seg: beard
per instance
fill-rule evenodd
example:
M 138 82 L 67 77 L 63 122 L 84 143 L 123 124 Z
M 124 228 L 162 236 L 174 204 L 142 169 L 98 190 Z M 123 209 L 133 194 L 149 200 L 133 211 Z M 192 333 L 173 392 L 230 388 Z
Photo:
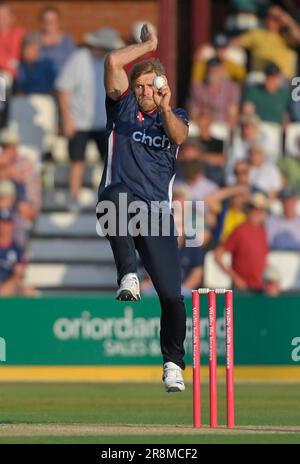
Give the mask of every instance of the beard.
M 148 99 L 140 98 L 138 101 L 140 108 L 145 112 L 149 112 L 153 111 L 156 107 L 156 105 L 153 99 Z

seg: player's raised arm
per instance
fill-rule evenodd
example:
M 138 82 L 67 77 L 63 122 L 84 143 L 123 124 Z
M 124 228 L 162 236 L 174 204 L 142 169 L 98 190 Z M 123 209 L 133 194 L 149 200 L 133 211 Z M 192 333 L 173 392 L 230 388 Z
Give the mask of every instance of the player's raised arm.
M 142 42 L 138 44 L 130 45 L 121 49 L 116 50 L 108 54 L 105 61 L 105 75 L 104 80 L 106 92 L 111 99 L 116 100 L 127 90 L 129 83 L 127 75 L 124 69 L 126 65 L 139 58 L 145 54 L 156 50 L 158 42 L 155 32 L 145 24 L 144 25 L 141 31 L 141 38 Z

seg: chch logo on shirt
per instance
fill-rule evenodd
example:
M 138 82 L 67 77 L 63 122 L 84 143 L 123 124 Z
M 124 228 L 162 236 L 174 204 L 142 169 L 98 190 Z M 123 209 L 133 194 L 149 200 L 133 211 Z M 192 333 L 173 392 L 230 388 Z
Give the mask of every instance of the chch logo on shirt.
M 160 148 L 171 148 L 171 146 L 170 141 L 166 135 L 160 136 L 155 136 L 153 137 L 149 135 L 146 135 L 146 132 L 139 131 L 135 131 L 132 135 L 133 140 L 136 142 L 142 143 L 148 145 L 149 147 Z

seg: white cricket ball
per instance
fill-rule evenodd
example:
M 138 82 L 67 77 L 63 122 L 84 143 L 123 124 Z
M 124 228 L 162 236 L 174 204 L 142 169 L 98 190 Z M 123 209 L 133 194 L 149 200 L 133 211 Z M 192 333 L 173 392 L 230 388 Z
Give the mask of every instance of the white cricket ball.
M 153 85 L 158 89 L 159 89 L 164 86 L 166 82 L 164 78 L 161 76 L 156 76 L 153 81 Z

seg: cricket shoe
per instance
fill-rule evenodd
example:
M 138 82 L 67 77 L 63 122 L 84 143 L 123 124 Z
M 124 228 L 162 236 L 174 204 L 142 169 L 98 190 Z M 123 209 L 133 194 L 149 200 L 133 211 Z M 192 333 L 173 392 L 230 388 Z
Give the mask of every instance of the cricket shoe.
M 124 275 L 121 281 L 120 286 L 116 294 L 116 298 L 119 300 L 124 301 L 138 301 L 141 299 L 140 294 L 140 290 L 139 281 L 137 275 L 134 273 L 129 273 L 125 275 Z
M 169 392 L 180 392 L 185 390 L 184 379 L 183 381 L 182 373 L 182 369 L 178 366 L 172 362 L 166 362 L 163 367 L 163 379 L 162 379 L 165 386 L 166 391 Z

